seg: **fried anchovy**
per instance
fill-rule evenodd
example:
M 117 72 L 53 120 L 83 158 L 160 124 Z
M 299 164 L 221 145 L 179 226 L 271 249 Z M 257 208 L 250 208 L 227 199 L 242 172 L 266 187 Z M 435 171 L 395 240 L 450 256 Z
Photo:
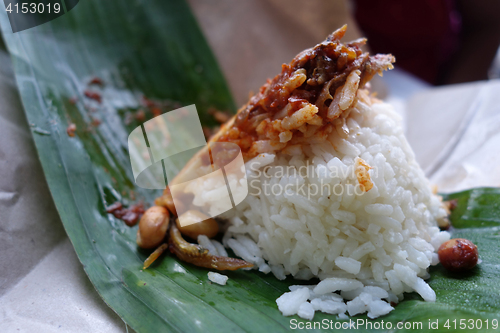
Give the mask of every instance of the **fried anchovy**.
M 215 256 L 208 253 L 208 250 L 198 245 L 189 243 L 182 238 L 181 234 L 175 224 L 173 224 L 170 229 L 169 242 L 169 250 L 177 256 L 181 260 L 193 264 L 197 266 L 219 270 L 236 270 L 242 268 L 246 268 L 253 267 L 253 264 L 240 259 L 220 256 Z

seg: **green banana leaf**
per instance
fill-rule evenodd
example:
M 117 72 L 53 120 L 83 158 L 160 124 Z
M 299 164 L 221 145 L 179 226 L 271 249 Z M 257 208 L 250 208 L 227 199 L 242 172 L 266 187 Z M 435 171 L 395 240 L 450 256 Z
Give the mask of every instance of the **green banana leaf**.
M 226 273 L 230 279 L 225 287 L 208 282 L 207 270 L 181 262 L 168 254 L 147 270 L 142 270 L 142 264 L 149 252 L 138 249 L 135 243 L 136 227 L 130 228 L 107 212 L 105 207 L 119 200 L 125 203 L 142 201 L 150 203 L 159 192 L 135 187 L 127 153 L 127 135 L 144 120 L 136 115 L 143 111 L 147 119 L 159 111 L 168 111 L 184 105 L 196 104 L 204 125 L 215 124 L 207 112 L 211 108 L 234 111 L 234 105 L 219 68 L 188 6 L 183 0 L 117 1 L 83 0 L 69 13 L 45 24 L 13 35 L 5 11 L 0 12 L 0 22 L 4 39 L 11 54 L 20 94 L 49 187 L 67 233 L 87 274 L 104 301 L 137 332 L 281 332 L 303 327 L 316 331 L 328 331 L 344 322 L 331 315 L 317 313 L 314 319 L 316 326 L 308 327 L 309 322 L 296 317 L 283 317 L 274 302 L 291 284 L 304 283 L 289 279 L 280 282 L 272 276 L 252 271 Z M 456 332 L 481 324 L 481 332 L 498 331 L 493 324 L 500 319 L 500 264 L 498 241 L 500 237 L 500 191 L 496 189 L 477 189 L 449 195 L 447 199 L 458 199 L 458 207 L 452 214 L 454 237 L 468 238 L 478 245 L 482 263 L 468 274 L 455 276 L 438 266 L 431 269 L 430 284 L 437 294 L 436 303 L 423 302 L 416 294 L 409 294 L 389 315 L 371 321 L 372 327 L 360 326 L 351 331 L 386 332 L 412 331 L 408 327 L 396 328 L 397 321 L 409 324 L 422 323 L 421 331 Z M 76 137 L 70 137 L 66 132 L 69 123 L 77 124 Z M 88 84 L 94 77 L 102 78 L 103 83 Z M 98 91 L 99 95 L 89 95 L 87 90 Z M 439 329 L 431 331 L 437 321 Z M 365 315 L 352 319 L 366 319 Z

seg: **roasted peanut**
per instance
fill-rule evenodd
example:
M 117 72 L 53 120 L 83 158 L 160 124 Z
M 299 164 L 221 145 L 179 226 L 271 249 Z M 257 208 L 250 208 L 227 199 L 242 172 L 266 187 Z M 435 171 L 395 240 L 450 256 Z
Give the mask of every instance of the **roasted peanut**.
M 476 266 L 478 259 L 478 251 L 477 246 L 467 239 L 456 238 L 458 239 L 452 239 L 444 243 L 439 247 L 438 252 L 439 259 L 441 263 L 447 270 L 454 271 L 462 271 L 471 269 Z
M 167 209 L 163 207 L 158 206 L 154 206 L 146 210 L 139 223 L 139 228 L 137 234 L 137 244 L 142 248 L 156 248 L 161 244 L 165 237 L 168 226 L 169 220 L 169 213 Z
M 180 225 L 179 219 L 180 218 L 176 219 L 176 224 L 179 230 L 182 234 L 195 240 L 196 240 L 199 235 L 204 235 L 210 238 L 214 237 L 218 233 L 219 229 L 218 223 L 213 219 L 198 211 L 194 210 L 190 210 L 181 215 L 183 219 L 191 220 L 202 221 L 184 226 Z

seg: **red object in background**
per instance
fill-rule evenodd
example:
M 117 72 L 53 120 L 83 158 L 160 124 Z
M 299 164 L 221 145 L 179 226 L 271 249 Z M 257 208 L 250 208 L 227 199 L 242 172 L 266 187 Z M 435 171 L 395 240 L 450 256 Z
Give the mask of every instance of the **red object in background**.
M 374 53 L 392 53 L 396 58 L 396 65 L 432 84 L 438 83 L 440 74 L 459 46 L 459 34 L 461 26 L 460 16 L 455 7 L 455 0 L 426 0 L 412 1 L 390 0 L 355 0 L 355 17 L 359 26 L 367 38 L 370 47 Z

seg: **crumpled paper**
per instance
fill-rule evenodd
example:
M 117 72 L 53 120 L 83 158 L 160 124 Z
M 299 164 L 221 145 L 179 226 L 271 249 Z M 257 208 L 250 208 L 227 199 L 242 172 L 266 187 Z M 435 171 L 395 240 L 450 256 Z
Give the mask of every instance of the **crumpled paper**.
M 17 92 L 8 55 L 0 51 L 0 195 L 0 332 L 124 332 L 130 329 L 101 299 L 85 274 L 65 233 L 49 193 Z M 485 82 L 431 89 L 420 81 L 397 70 L 384 76 L 383 84 L 374 84 L 379 91 L 384 90 L 389 100 L 403 116 L 409 141 L 414 148 L 416 157 L 440 191 L 453 191 L 478 186 L 499 186 L 500 107 L 500 81 Z M 299 51 L 320 41 L 329 33 L 344 23 L 347 9 L 343 1 L 334 1 L 326 5 L 323 0 L 307 1 L 292 0 L 299 15 L 289 11 L 282 0 L 258 0 L 235 2 L 231 0 L 219 0 L 216 4 L 200 0 L 189 0 L 228 80 L 238 105 L 245 103 L 250 90 L 256 91 L 267 77 L 279 71 L 281 63 L 288 61 Z M 351 23 L 348 39 L 358 37 L 357 31 Z M 324 10 L 317 10 L 323 6 L 329 6 Z
M 412 97 L 409 102 L 409 112 L 414 118 L 417 113 L 419 117 L 411 125 L 411 133 L 408 138 L 414 149 L 417 157 L 432 182 L 437 185 L 440 192 L 460 191 L 474 187 L 500 187 L 500 118 L 500 79 L 491 81 L 453 86 L 437 89 L 430 92 Z M 424 130 L 420 130 L 419 125 L 426 126 Z M 429 133 L 429 139 L 422 140 Z M 427 140 L 427 147 L 422 145 Z M 414 103 L 419 104 L 418 110 Z

